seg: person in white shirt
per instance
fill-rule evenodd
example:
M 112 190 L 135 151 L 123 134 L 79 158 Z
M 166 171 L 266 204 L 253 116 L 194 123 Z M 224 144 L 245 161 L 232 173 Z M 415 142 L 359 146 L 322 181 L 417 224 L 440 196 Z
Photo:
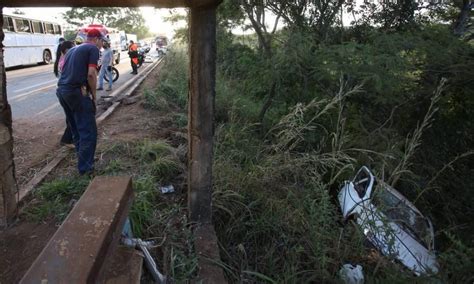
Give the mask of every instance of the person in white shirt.
M 99 79 L 98 86 L 97 90 L 103 90 L 104 77 L 107 76 L 108 80 L 109 87 L 105 90 L 107 91 L 111 91 L 112 90 L 113 78 L 112 70 L 113 60 L 113 52 L 111 48 L 110 47 L 110 41 L 107 39 L 103 39 L 103 47 L 104 49 L 102 53 L 101 62 L 101 66 L 99 74 Z

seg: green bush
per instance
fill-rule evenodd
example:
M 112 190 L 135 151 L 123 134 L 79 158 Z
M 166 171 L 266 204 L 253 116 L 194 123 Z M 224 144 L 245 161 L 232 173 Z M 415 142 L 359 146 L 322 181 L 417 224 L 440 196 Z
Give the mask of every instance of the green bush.
M 473 226 L 459 227 L 455 224 L 468 224 L 474 213 L 470 208 L 474 195 L 469 191 L 474 181 L 468 170 L 472 167 L 472 134 L 474 87 L 472 78 L 473 47 L 453 36 L 447 26 L 426 24 L 417 29 L 401 29 L 397 32 L 385 33 L 374 28 L 358 27 L 363 33 L 347 31 L 341 44 L 315 42 L 307 31 L 283 30 L 276 34 L 272 58 L 260 58 L 255 46 L 226 36 L 218 49 L 218 81 L 216 87 L 216 132 L 213 199 L 215 221 L 226 264 L 225 270 L 231 282 L 254 281 L 282 282 L 321 281 L 334 278 L 341 263 L 355 261 L 362 263 L 370 281 L 415 281 L 409 273 L 399 277 L 399 267 L 381 258 L 374 263 L 363 246 L 361 234 L 336 225 L 339 214 L 335 208 L 333 196 L 341 180 L 352 177 L 359 165 L 366 165 L 388 180 L 390 176 L 397 187 L 426 214 L 432 217 L 436 231 L 454 227 L 464 251 L 470 251 L 469 239 L 473 231 Z M 277 87 L 262 125 L 259 120 L 260 111 L 271 91 L 272 85 Z M 304 235 L 299 229 L 305 221 L 319 227 L 334 225 L 323 235 L 307 227 Z M 461 252 L 456 250 L 446 258 L 450 259 L 438 278 L 451 280 L 453 254 Z M 452 242 L 442 234 L 437 238 L 439 250 L 446 251 Z M 288 253 L 280 244 L 293 244 L 294 251 Z M 446 78 L 448 83 L 437 93 L 441 78 Z M 469 264 L 459 269 L 464 278 Z M 320 245 L 315 249 L 306 245 L 312 243 Z M 419 281 L 436 281 L 433 277 Z M 292 213 L 299 217 L 291 220 Z
M 161 110 L 167 110 L 171 104 L 180 109 L 185 109 L 187 103 L 188 89 L 187 56 L 183 48 L 176 48 L 167 53 L 163 65 L 161 68 L 166 71 L 160 73 L 160 77 L 157 83 L 157 87 L 154 91 L 145 93 L 145 104 L 146 106 Z

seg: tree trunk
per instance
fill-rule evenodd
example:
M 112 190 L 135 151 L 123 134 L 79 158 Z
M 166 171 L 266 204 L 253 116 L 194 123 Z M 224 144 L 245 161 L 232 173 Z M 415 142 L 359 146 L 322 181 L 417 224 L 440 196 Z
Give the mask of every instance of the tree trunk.
M 462 35 L 466 30 L 467 24 L 469 20 L 470 10 L 470 1 L 468 0 L 463 0 L 463 5 L 456 21 L 454 25 L 453 31 L 455 35 Z
M 259 114 L 259 120 L 262 130 L 263 128 L 263 123 L 264 117 L 266 113 L 271 106 L 276 94 L 276 89 L 275 91 L 276 85 L 276 84 L 277 83 L 273 82 L 269 93 L 266 98 L 264 103 Z
M 6 90 L 6 75 L 3 57 L 3 41 L 4 37 L 3 28 L 3 16 L 2 9 L 0 6 L 0 75 L 1 79 L 0 88 L 1 93 L 0 98 L 0 226 L 6 226 L 7 222 L 16 213 L 16 201 L 15 194 L 17 191 L 17 187 L 15 175 L 15 169 L 13 159 L 13 148 L 12 125 L 12 117 L 10 105 L 8 104 Z
M 254 16 L 253 7 L 244 1 L 242 3 L 245 11 L 248 17 L 257 36 L 258 41 L 259 45 L 259 49 L 266 58 L 271 58 L 272 53 L 271 46 L 271 36 L 267 33 L 261 28 L 266 24 L 260 21 L 263 19 L 257 15 Z M 255 8 L 258 10 L 258 7 Z

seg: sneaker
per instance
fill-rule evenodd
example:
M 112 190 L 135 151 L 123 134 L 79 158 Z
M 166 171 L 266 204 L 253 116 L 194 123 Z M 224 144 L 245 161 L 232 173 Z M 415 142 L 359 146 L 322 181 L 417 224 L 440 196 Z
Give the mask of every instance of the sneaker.
M 112 88 L 108 88 L 104 91 L 112 91 Z
M 61 140 L 60 145 L 60 146 L 64 146 L 68 148 L 73 149 L 75 148 L 75 146 L 73 142 L 62 142 Z
M 102 89 L 104 88 L 101 87 L 97 88 L 97 90 L 104 90 Z

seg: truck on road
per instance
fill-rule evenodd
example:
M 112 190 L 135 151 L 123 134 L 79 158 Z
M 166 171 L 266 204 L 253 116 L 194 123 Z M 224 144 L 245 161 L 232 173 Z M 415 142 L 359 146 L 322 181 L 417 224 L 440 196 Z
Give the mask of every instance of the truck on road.
M 133 40 L 135 42 L 137 42 L 137 36 L 134 34 L 128 34 L 124 31 L 119 31 L 120 37 L 120 42 L 121 50 L 124 51 L 128 50 L 129 42 L 131 40 Z

